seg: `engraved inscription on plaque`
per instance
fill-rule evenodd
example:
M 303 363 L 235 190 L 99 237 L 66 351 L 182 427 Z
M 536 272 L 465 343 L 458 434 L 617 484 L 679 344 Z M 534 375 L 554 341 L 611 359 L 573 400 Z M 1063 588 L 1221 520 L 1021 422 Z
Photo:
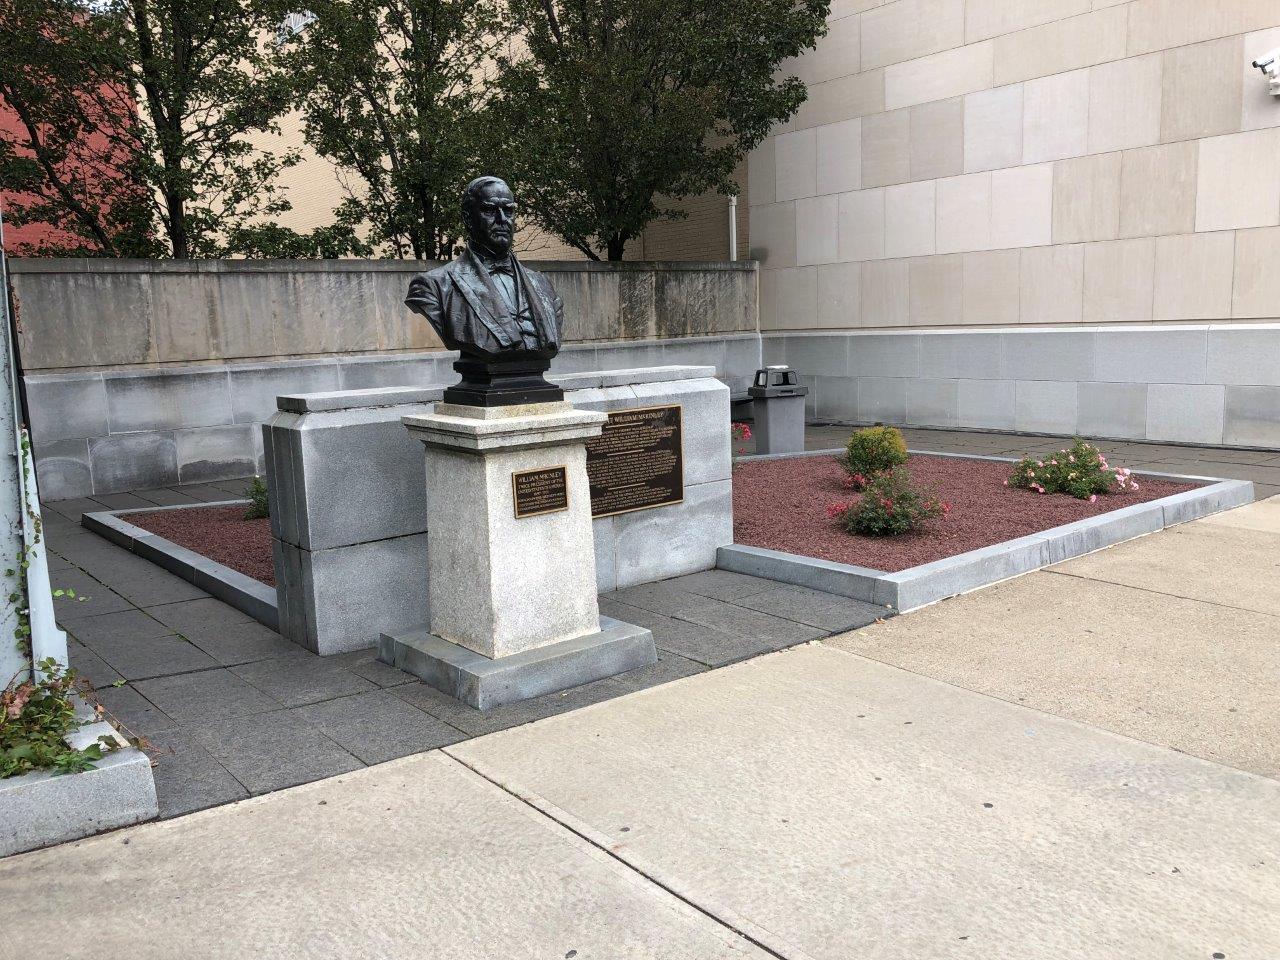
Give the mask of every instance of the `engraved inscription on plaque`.
M 683 502 L 683 471 L 681 406 L 677 405 L 621 410 L 610 413 L 600 436 L 587 441 L 587 466 L 593 517 L 600 517 Z
M 565 465 L 512 473 L 512 481 L 514 497 L 514 514 L 517 519 L 568 510 L 567 471 Z

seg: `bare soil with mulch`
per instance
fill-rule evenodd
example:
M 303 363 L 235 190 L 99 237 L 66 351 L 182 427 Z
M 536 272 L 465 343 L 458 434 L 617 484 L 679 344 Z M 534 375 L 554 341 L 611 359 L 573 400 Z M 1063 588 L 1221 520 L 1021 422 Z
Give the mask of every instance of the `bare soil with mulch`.
M 199 507 L 132 514 L 123 518 L 131 523 L 270 586 L 276 585 L 273 560 L 269 519 L 245 520 L 246 506 L 220 507 Z
M 832 456 L 813 456 L 739 462 L 733 470 L 734 540 L 738 543 L 885 571 L 894 572 L 1195 488 L 1191 485 L 1140 476 L 1140 490 L 1099 496 L 1095 504 L 1065 495 L 1047 495 L 1005 486 L 1013 464 L 1003 462 L 924 456 L 911 456 L 907 465 L 913 480 L 952 505 L 948 517 L 926 522 L 921 530 L 895 537 L 871 537 L 849 534 L 826 515 L 829 504 L 856 502 L 861 495 L 845 486 L 845 472 Z

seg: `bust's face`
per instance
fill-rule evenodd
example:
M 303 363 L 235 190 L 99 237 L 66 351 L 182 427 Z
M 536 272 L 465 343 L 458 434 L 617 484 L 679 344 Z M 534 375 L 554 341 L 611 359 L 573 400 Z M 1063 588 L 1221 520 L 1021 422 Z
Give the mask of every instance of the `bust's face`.
M 471 210 L 468 225 L 469 239 L 478 246 L 497 256 L 506 256 L 510 251 L 514 237 L 517 206 L 510 188 L 504 182 L 499 181 L 483 185 Z

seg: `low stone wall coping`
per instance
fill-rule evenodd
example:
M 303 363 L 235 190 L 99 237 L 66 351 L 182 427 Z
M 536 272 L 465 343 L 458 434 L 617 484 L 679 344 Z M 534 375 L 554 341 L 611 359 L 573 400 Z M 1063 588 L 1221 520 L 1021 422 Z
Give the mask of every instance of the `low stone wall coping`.
M 315 412 L 328 412 L 342 410 L 437 402 L 442 398 L 445 385 L 424 387 L 388 387 L 285 395 L 277 396 L 277 408 L 282 411 L 301 414 Z
M 81 258 L 13 258 L 8 262 L 14 274 L 260 274 L 283 273 L 408 273 L 428 270 L 441 265 L 442 261 L 344 259 L 340 260 L 279 260 L 257 259 L 215 260 L 168 260 Z M 522 261 L 540 272 L 591 272 L 614 273 L 662 271 L 671 272 L 756 272 L 758 261 L 567 261 L 530 259 Z

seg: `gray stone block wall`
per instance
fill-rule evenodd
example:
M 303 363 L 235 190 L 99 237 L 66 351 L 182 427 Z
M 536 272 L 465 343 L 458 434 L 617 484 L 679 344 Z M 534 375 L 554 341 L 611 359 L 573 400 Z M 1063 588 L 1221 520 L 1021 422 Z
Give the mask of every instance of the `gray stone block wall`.
M 260 427 L 276 412 L 276 396 L 342 390 L 441 385 L 457 380 L 451 364 L 457 355 L 446 351 L 388 354 L 122 371 L 26 375 L 35 457 L 43 495 L 53 500 L 239 477 L 266 472 Z M 749 334 L 567 345 L 553 364 L 553 374 L 676 364 L 706 365 L 737 394 L 743 392 L 759 363 L 759 337 Z
M 430 412 L 443 389 L 348 391 L 278 398 L 279 412 L 263 427 L 281 634 L 324 655 L 370 646 L 383 634 L 403 631 L 426 623 L 426 485 L 423 448 L 402 425 L 401 417 Z M 570 402 L 581 409 L 606 411 L 680 403 L 685 472 L 684 502 L 593 521 L 598 588 L 608 590 L 713 568 L 718 547 L 732 542 L 731 451 L 729 428 L 730 391 L 710 365 L 573 373 L 560 378 Z
M 93 259 L 12 260 L 10 273 L 22 314 L 21 351 L 26 372 L 43 373 L 199 364 L 285 361 L 301 357 L 349 357 L 368 353 L 433 351 L 443 346 L 428 324 L 405 308 L 403 300 L 409 277 L 436 264 L 416 261 L 148 261 Z M 753 262 L 528 262 L 531 267 L 551 275 L 565 303 L 565 341 L 585 342 L 723 335 L 756 331 L 757 268 Z M 403 384 L 405 379 L 379 383 L 346 383 L 347 387 Z M 391 368 L 374 366 L 363 371 L 378 377 Z
M 765 333 L 761 350 L 766 362 L 791 364 L 810 388 L 807 415 L 812 419 L 1031 432 L 1179 443 L 1280 449 L 1280 323 L 1250 325 L 1181 324 L 1076 328 L 904 330 L 899 332 Z

